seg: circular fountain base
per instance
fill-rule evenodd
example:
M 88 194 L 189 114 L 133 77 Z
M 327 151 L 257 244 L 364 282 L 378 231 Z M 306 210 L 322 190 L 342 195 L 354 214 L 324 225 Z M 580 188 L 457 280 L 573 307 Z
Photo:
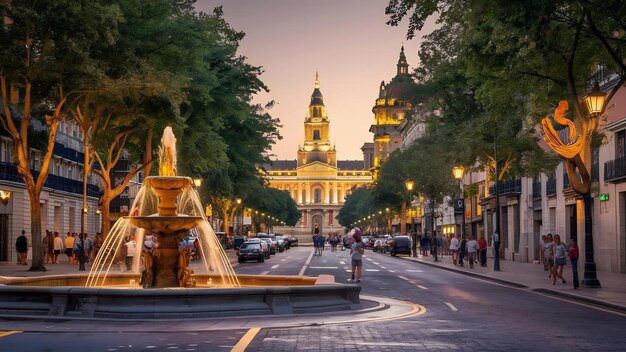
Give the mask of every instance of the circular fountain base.
M 139 276 L 131 274 L 120 274 L 109 277 L 108 285 L 119 288 L 83 287 L 76 286 L 86 281 L 86 276 L 70 275 L 51 276 L 44 278 L 0 278 L 0 283 L 6 284 L 0 288 L 0 315 L 13 315 L 17 316 L 34 315 L 94 318 L 133 319 L 178 319 L 257 315 L 313 313 L 361 308 L 359 297 L 360 286 L 354 285 L 335 284 L 332 276 L 322 275 L 317 278 L 294 276 L 268 276 L 240 275 L 239 279 L 243 287 L 239 288 L 204 288 L 209 285 L 220 287 L 221 276 L 201 275 L 195 276 L 199 288 L 172 288 L 144 289 L 138 288 Z

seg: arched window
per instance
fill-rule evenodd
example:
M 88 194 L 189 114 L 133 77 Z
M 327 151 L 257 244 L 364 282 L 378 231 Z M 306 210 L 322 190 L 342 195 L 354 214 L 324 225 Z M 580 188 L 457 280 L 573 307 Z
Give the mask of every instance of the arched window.
M 314 192 L 314 203 L 321 203 L 321 190 L 319 189 L 315 189 Z
M 313 133 L 313 140 L 318 140 L 322 139 L 320 137 L 320 130 L 314 130 Z

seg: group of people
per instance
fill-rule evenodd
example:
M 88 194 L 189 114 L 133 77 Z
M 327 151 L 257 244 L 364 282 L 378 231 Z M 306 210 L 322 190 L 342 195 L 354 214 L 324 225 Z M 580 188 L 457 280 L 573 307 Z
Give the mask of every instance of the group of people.
M 318 255 L 321 256 L 325 246 L 325 242 L 326 240 L 323 235 L 319 233 L 319 228 L 316 227 L 314 233 L 312 240 L 314 248 L 314 255 Z
M 542 252 L 541 259 L 544 265 L 544 270 L 549 272 L 547 277 L 552 280 L 554 286 L 559 278 L 563 284 L 567 283 L 563 276 L 563 269 L 567 262 L 567 258 L 569 258 L 572 266 L 573 280 L 573 285 L 575 289 L 579 289 L 578 268 L 578 264 L 579 250 L 575 239 L 570 239 L 570 244 L 568 245 L 562 242 L 560 237 L 557 233 L 556 235 L 549 234 L 542 236 Z
M 480 263 L 482 267 L 487 267 L 487 242 L 483 235 L 478 240 L 470 235 L 450 234 L 444 235 L 435 231 L 434 234 L 427 232 L 421 235 L 415 233 L 409 234 L 413 241 L 413 250 L 414 256 L 417 256 L 417 247 L 419 244 L 419 253 L 426 258 L 429 254 L 433 256 L 434 261 L 439 261 L 439 256 L 446 255 L 451 255 L 455 266 L 464 266 L 465 259 L 470 263 L 470 268 L 474 268 L 474 263 Z
M 59 257 L 63 252 L 66 255 L 70 264 L 82 264 L 92 262 L 101 246 L 104 240 L 101 233 L 97 233 L 94 240 L 86 233 L 81 234 L 68 232 L 63 238 L 58 232 L 46 230 L 46 234 L 42 237 L 42 253 L 45 260 L 45 264 L 60 264 Z M 21 234 L 16 240 L 15 244 L 17 255 L 17 264 L 27 265 L 28 244 L 28 240 L 25 234 L 25 230 L 22 230 Z

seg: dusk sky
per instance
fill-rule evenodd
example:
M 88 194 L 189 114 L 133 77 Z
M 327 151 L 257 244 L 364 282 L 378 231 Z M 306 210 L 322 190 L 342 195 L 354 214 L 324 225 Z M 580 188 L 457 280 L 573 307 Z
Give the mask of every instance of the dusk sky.
M 235 29 L 247 33 L 240 46 L 240 54 L 246 56 L 251 64 L 263 67 L 264 72 L 261 78 L 271 92 L 258 95 L 255 101 L 263 103 L 274 99 L 277 103 L 270 113 L 281 120 L 283 139 L 274 146 L 272 159 L 295 159 L 298 145 L 302 144 L 304 136 L 303 123 L 314 87 L 315 72 L 320 72 L 320 87 L 331 123 L 331 142 L 336 145 L 338 159 L 362 159 L 361 145 L 365 142 L 372 142 L 372 135 L 368 130 L 373 121 L 372 109 L 381 80 L 389 81 L 395 74 L 400 47 L 404 44 L 407 59 L 412 70 L 418 63 L 417 53 L 421 35 L 407 42 L 405 36 L 407 26 L 393 27 L 386 25 L 387 17 L 384 13 L 388 0 L 318 0 L 314 1 L 298 0 L 198 0 L 196 8 L 209 13 L 216 6 L 223 6 L 225 18 Z

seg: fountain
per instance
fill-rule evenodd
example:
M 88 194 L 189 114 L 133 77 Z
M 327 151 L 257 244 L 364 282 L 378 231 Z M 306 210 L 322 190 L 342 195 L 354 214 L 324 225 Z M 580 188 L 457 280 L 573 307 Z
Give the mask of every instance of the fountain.
M 236 275 L 222 246 L 206 218 L 200 198 L 189 177 L 177 176 L 175 138 L 170 127 L 166 127 L 159 150 L 159 176 L 146 177 L 128 216 L 118 219 L 106 237 L 88 274 L 49 275 L 41 277 L 0 277 L 0 315 L 15 315 L 74 316 L 122 319 L 126 318 L 141 319 L 162 318 L 175 319 L 270 314 L 283 314 L 321 312 L 361 308 L 358 285 L 336 285 L 333 275 L 321 275 L 317 277 L 254 275 Z M 189 257 L 179 244 L 187 236 L 197 237 L 200 260 L 189 261 Z

